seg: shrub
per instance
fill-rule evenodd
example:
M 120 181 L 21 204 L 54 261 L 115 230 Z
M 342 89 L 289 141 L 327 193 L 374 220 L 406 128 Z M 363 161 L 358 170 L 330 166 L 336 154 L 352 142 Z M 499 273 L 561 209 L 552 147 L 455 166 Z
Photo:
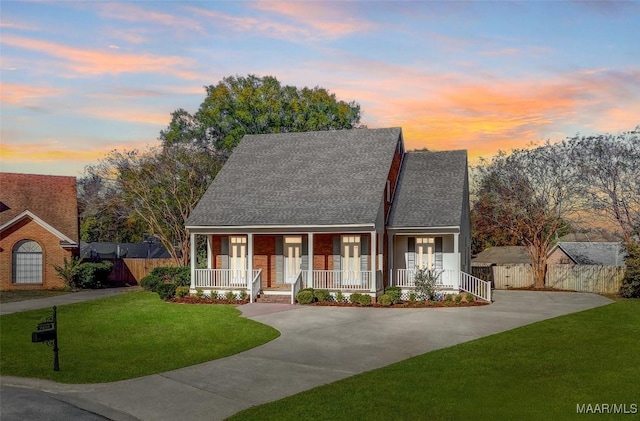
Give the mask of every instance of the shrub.
M 197 288 L 195 294 L 196 298 L 200 299 L 204 297 L 204 292 L 201 288 Z
M 158 294 L 161 299 L 166 300 L 173 298 L 175 295 L 177 287 L 177 285 L 173 283 L 164 283 L 159 285 L 158 284 L 157 291 Z
M 145 289 L 151 291 L 156 291 L 158 286 L 163 283 L 173 283 L 177 286 L 190 286 L 190 267 L 186 266 L 181 267 L 159 267 L 155 268 L 146 276 L 141 280 L 140 285 Z
M 158 277 L 151 274 L 149 274 L 142 278 L 140 282 L 140 286 L 144 289 L 148 291 L 155 292 L 157 292 L 157 287 L 163 283 L 163 281 L 159 278 Z
M 417 269 L 414 280 L 415 284 L 415 292 L 418 299 L 423 300 L 433 300 L 435 297 L 437 289 L 436 284 L 439 277 L 442 272 L 440 271 L 424 269 Z
M 462 295 L 460 294 L 456 294 L 454 298 L 454 300 L 456 304 L 460 304 L 462 300 Z
M 328 290 L 320 289 L 313 291 L 313 295 L 317 301 L 321 302 L 325 302 L 330 300 L 330 294 Z
M 73 257 L 70 261 L 64 256 L 63 264 L 62 266 L 54 265 L 54 268 L 59 278 L 63 280 L 66 284 L 68 288 L 77 288 L 76 282 L 78 273 L 82 264 L 78 257 Z
M 625 260 L 626 268 L 625 273 L 619 293 L 620 296 L 626 298 L 640 298 L 640 243 L 630 241 L 625 244 L 626 255 Z
M 410 292 L 412 293 L 409 293 L 409 301 L 413 303 L 414 302 L 416 301 L 416 294 L 414 292 Z
M 399 287 L 389 287 L 385 290 L 385 294 L 389 296 L 391 298 L 392 302 L 392 303 L 396 303 L 400 301 L 401 297 L 401 288 Z
M 232 291 L 227 291 L 225 295 L 225 299 L 229 301 L 235 301 L 236 299 L 236 294 Z
M 470 303 L 475 301 L 474 296 L 472 293 L 467 293 L 465 297 L 465 300 Z
M 184 286 L 180 286 L 176 288 L 175 295 L 176 297 L 181 298 L 188 296 L 189 294 L 190 287 Z
M 312 290 L 308 289 L 302 289 L 304 290 L 300 290 L 296 296 L 296 300 L 297 300 L 299 304 L 309 304 L 314 301 L 314 295 Z
M 335 296 L 335 299 L 337 303 L 343 303 L 345 301 L 343 293 L 340 291 L 338 291 Z
M 453 301 L 453 296 L 451 294 L 447 294 L 444 299 L 444 302 L 448 304 L 452 303 Z
M 357 293 L 351 293 L 349 297 L 349 301 L 354 304 L 356 304 L 360 302 L 360 300 L 361 294 Z
M 370 306 L 372 300 L 370 295 L 366 294 L 359 294 L 359 298 L 358 302 L 363 306 Z
M 392 303 L 393 305 L 393 300 L 391 296 L 390 295 L 385 293 L 379 297 L 378 298 L 378 303 L 383 306 L 387 307 L 391 306 Z
M 244 290 L 242 290 L 239 295 L 240 302 L 241 301 L 245 301 L 247 299 L 248 295 L 246 291 Z
M 81 288 L 91 289 L 95 289 L 103 287 L 106 284 L 108 276 L 111 271 L 113 264 L 107 260 L 102 262 L 85 262 L 80 265 L 77 276 L 77 286 Z

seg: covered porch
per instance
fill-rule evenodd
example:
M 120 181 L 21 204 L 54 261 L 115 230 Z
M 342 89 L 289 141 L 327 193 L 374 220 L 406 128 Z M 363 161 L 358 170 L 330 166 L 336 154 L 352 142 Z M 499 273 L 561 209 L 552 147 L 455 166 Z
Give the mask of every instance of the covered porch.
M 201 290 L 206 294 L 233 291 L 239 295 L 243 290 L 252 302 L 260 295 L 288 295 L 293 304 L 297 292 L 303 288 L 326 289 L 332 292 L 355 293 L 367 293 L 375 297 L 383 291 L 382 249 L 382 235 L 375 231 L 304 232 L 289 230 L 276 231 L 265 229 L 256 229 L 251 231 L 217 232 L 191 232 L 192 262 L 191 293 Z M 206 239 L 206 258 L 196 268 L 197 245 L 200 235 Z
M 438 288 L 443 291 L 459 292 L 460 286 L 460 276 L 462 264 L 461 251 L 458 228 L 448 229 L 432 229 L 390 230 L 389 253 L 389 273 L 390 285 L 398 287 L 408 291 L 414 289 L 416 273 L 420 270 L 431 270 L 437 277 Z

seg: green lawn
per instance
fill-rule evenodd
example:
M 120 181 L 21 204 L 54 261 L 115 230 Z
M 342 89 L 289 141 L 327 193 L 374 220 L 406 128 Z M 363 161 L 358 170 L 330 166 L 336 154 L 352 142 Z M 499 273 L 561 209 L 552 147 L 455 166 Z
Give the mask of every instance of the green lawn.
M 113 381 L 162 372 L 196 364 L 231 355 L 265 343 L 279 336 L 279 332 L 271 327 L 240 317 L 240 311 L 233 306 L 211 305 L 190 305 L 167 303 L 159 299 L 157 294 L 148 292 L 132 292 L 107 298 L 58 307 L 60 372 L 53 372 L 53 350 L 42 343 L 31 343 L 31 335 L 38 323 L 51 313 L 51 309 L 12 314 L 0 317 L 0 374 L 49 379 L 65 383 L 93 383 Z
M 432 352 L 271 403 L 243 411 L 230 419 L 236 420 L 295 420 L 306 419 L 349 420 L 515 420 L 618 419 L 637 419 L 640 410 L 640 300 L 628 300 L 587 311 L 545 321 L 456 346 Z M 577 414 L 577 404 L 626 404 L 627 411 L 632 411 L 631 404 L 635 404 L 638 412 L 634 415 Z
M 71 291 L 63 290 L 16 290 L 14 291 L 0 291 L 0 303 L 5 303 L 21 301 L 33 299 L 37 299 L 66 294 L 71 293 Z

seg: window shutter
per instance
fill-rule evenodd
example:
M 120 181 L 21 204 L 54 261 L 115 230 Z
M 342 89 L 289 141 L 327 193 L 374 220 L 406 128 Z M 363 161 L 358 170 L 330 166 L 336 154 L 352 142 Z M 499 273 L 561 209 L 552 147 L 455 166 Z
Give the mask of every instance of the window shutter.
M 435 269 L 438 270 L 442 270 L 443 268 L 443 238 L 441 237 L 436 237 L 435 240 Z
M 284 267 L 283 244 L 283 236 L 276 236 L 275 241 L 275 259 L 276 279 L 276 283 L 284 283 Z
M 341 253 L 340 246 L 341 240 L 340 236 L 334 236 L 333 239 L 333 252 L 332 256 L 333 266 L 333 270 L 341 270 Z
M 415 237 L 408 237 L 407 242 L 407 246 L 408 250 L 407 255 L 407 269 L 411 270 L 415 269 Z
M 365 236 L 361 236 L 361 245 L 360 266 L 360 270 L 365 271 L 369 270 L 368 267 L 368 263 L 370 259 L 369 241 L 369 237 Z
M 309 268 L 308 244 L 308 238 L 303 236 L 302 239 L 302 243 L 301 248 L 302 246 L 301 255 L 301 269 L 304 270 L 308 270 Z
M 224 269 L 229 269 L 229 237 L 221 237 L 221 268 Z

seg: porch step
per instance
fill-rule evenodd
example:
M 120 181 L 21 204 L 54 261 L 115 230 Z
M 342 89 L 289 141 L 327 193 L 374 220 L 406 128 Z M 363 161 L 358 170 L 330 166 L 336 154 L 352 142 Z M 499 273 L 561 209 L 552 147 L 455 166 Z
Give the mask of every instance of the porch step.
M 262 294 L 256 298 L 256 302 L 261 303 L 270 303 L 291 304 L 291 295 L 274 294 L 270 294 L 266 295 Z

